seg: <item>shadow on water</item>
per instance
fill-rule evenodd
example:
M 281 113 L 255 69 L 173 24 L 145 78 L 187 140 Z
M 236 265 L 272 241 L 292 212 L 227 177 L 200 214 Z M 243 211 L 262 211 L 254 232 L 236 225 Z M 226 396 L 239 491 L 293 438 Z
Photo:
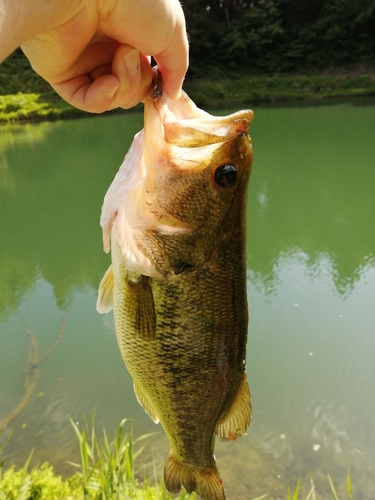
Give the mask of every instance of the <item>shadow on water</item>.
M 301 475 L 309 486 L 309 473 L 323 477 L 327 469 L 343 484 L 347 466 L 353 470 L 353 479 L 360 481 L 364 500 L 375 487 L 367 472 L 375 467 L 375 455 L 368 443 L 375 437 L 373 418 L 374 404 L 367 400 L 374 371 L 373 308 L 369 307 L 375 286 L 374 176 L 375 158 L 375 107 L 360 105 L 345 103 L 321 106 L 257 107 L 251 130 L 255 156 L 248 201 L 248 280 L 250 315 L 248 370 L 254 405 L 254 419 L 248 435 L 234 444 L 218 444 L 217 455 L 230 498 L 249 498 L 267 492 L 278 496 Z M 44 397 L 32 397 L 26 410 L 14 421 L 17 428 L 9 448 L 9 460 L 21 464 L 32 447 L 36 446 L 35 461 L 52 460 L 66 473 L 65 461 L 71 459 L 76 446 L 67 415 L 77 421 L 97 408 L 97 422 L 113 430 L 124 416 L 135 418 L 140 433 L 156 430 L 137 404 L 117 347 L 112 316 L 98 316 L 95 310 L 96 290 L 110 259 L 103 253 L 99 217 L 103 198 L 136 132 L 142 127 L 142 114 L 134 114 L 33 125 L 1 127 L 0 135 L 0 419 L 14 406 L 21 393 L 26 344 L 23 332 L 31 321 L 42 350 L 47 350 L 63 315 L 68 316 L 68 326 L 58 350 L 45 362 L 38 386 Z M 151 448 L 164 458 L 169 446 L 161 433 Z

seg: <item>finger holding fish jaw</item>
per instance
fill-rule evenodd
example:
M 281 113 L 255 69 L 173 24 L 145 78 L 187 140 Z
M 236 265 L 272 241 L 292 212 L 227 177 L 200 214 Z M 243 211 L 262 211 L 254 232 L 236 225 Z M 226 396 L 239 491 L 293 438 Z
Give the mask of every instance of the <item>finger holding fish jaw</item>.
M 101 51 L 98 56 L 92 48 L 93 53 L 90 57 L 90 61 L 95 60 L 95 67 L 83 75 L 77 74 L 80 67 L 80 61 L 77 62 L 77 70 L 73 71 L 73 76 L 66 80 L 51 83 L 52 88 L 67 101 L 79 109 L 93 113 L 100 113 L 121 107 L 125 109 L 131 108 L 143 100 L 147 93 L 153 77 L 153 71 L 151 67 L 149 58 L 130 45 L 123 44 L 115 47 L 113 41 L 109 40 L 106 49 Z
M 136 49 L 128 45 L 121 45 L 117 50 L 112 65 L 112 74 L 118 78 L 119 85 L 110 90 L 107 95 L 108 99 L 112 101 L 108 108 L 110 110 L 120 107 L 127 109 L 134 106 L 144 99 L 150 87 L 153 76 L 153 72 L 150 63 L 150 58 L 142 54 Z
M 97 85 L 97 96 L 95 96 L 94 89 L 95 85 L 90 88 L 91 93 L 90 99 L 93 100 L 97 99 L 99 107 L 101 101 L 106 110 L 112 110 L 120 107 L 126 109 L 128 109 L 143 101 L 148 94 L 152 82 L 155 78 L 155 70 L 151 66 L 151 57 L 140 53 L 136 48 L 125 44 L 119 46 L 114 57 L 110 71 L 104 66 L 98 68 L 93 72 L 90 75 L 94 82 L 104 76 L 110 76 L 112 79 L 110 89 Z M 168 67 L 162 67 L 158 66 L 158 70 L 160 86 L 163 85 L 163 91 L 172 99 L 180 96 L 180 87 L 176 88 L 176 83 L 174 82 L 177 78 Z M 114 84 L 117 77 L 118 85 Z

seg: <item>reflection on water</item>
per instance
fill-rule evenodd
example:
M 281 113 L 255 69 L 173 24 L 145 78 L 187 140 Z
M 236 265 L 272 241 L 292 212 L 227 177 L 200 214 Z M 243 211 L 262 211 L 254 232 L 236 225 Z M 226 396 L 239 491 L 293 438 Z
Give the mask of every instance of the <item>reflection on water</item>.
M 268 281 L 271 286 L 277 275 L 277 264 L 281 253 L 288 254 L 296 249 L 300 250 L 308 256 L 307 266 L 313 271 L 323 255 L 328 257 L 331 261 L 336 292 L 343 294 L 351 289 L 358 278 L 363 267 L 375 263 L 375 232 L 371 230 L 372 217 L 375 213 L 375 199 L 373 192 L 375 157 L 374 135 L 375 121 L 373 107 L 351 107 L 343 105 L 286 110 L 276 109 L 261 110 L 257 114 L 253 133 L 256 152 L 254 174 L 250 188 L 249 209 L 250 233 L 256 236 L 257 240 L 251 239 L 250 254 L 250 267 L 262 282 Z
M 375 498 L 375 482 L 372 475 L 375 465 L 374 383 L 375 379 L 375 310 L 372 303 L 375 292 L 375 246 L 374 215 L 375 107 L 358 104 L 257 109 L 252 127 L 255 161 L 249 192 L 248 215 L 248 281 L 250 320 L 248 355 L 248 376 L 253 398 L 254 416 L 248 435 L 233 443 L 217 443 L 217 457 L 230 498 L 251 498 L 266 492 L 275 496 L 284 494 L 287 484 L 294 484 L 300 476 L 307 491 L 312 475 L 322 496 L 328 496 L 325 474 L 328 470 L 340 488 L 345 486 L 346 469 L 350 468 L 358 499 Z M 169 448 L 165 437 L 138 406 L 116 343 L 112 315 L 99 316 L 95 310 L 97 287 L 110 259 L 103 252 L 98 221 L 103 197 L 132 139 L 143 123 L 140 113 L 47 124 L 2 127 L 0 137 L 0 419 L 21 399 L 23 387 L 23 372 L 27 362 L 28 325 L 36 336 L 40 352 L 45 352 L 55 340 L 63 315 L 67 317 L 66 331 L 57 349 L 42 363 L 40 379 L 27 407 L 14 421 L 15 432 L 8 448 L 8 460 L 21 464 L 35 445 L 34 461 L 50 460 L 63 472 L 71 472 L 65 461 L 74 459 L 76 443 L 67 415 L 79 422 L 96 409 L 98 427 L 105 425 L 110 433 L 124 416 L 135 418 L 137 433 L 159 431 L 149 450 L 163 460 Z
M 16 149 L 26 144 L 31 145 L 31 146 L 39 143 L 43 143 L 46 139 L 48 132 L 59 126 L 59 122 L 52 123 L 50 122 L 46 122 L 39 124 L 36 128 L 33 124 L 16 125 L 1 125 L 0 144 L 0 188 L 9 192 L 13 191 L 16 186 L 13 170 L 9 165 L 6 153 L 9 150 Z

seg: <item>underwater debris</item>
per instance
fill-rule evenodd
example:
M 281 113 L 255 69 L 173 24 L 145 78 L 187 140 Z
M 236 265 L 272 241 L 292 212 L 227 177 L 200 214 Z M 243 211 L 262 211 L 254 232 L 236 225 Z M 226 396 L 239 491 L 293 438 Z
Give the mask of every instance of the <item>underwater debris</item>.
M 31 396 L 39 378 L 40 372 L 36 367 L 50 355 L 57 346 L 61 339 L 64 333 L 66 325 L 66 317 L 62 317 L 62 325 L 59 333 L 54 343 L 46 353 L 42 356 L 38 358 L 38 347 L 36 337 L 28 327 L 26 332 L 30 340 L 30 344 L 28 350 L 28 355 L 27 364 L 24 373 L 24 393 L 21 399 L 18 403 L 4 418 L 0 420 L 0 431 L 4 430 L 9 424 L 26 406 Z

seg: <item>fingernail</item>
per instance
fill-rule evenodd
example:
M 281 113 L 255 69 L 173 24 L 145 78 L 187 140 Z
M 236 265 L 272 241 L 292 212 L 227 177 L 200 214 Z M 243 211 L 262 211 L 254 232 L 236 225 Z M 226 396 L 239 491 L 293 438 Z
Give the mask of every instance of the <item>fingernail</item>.
M 119 88 L 119 85 L 109 90 L 107 95 L 108 99 L 112 99 Z
M 138 50 L 136 49 L 131 50 L 129 53 L 123 60 L 125 67 L 128 72 L 128 73 L 133 74 L 138 72 L 140 68 L 140 54 Z

